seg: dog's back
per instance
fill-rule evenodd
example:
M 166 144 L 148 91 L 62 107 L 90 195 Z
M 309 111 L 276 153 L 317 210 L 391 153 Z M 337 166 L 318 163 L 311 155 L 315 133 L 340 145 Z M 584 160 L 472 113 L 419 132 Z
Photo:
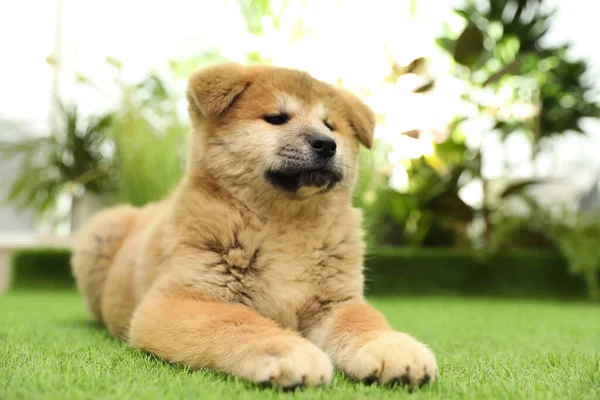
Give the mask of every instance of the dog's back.
M 118 251 L 124 242 L 130 228 L 138 213 L 138 209 L 130 206 L 120 206 L 99 213 L 93 217 L 77 237 L 73 249 L 71 264 L 78 288 L 84 296 L 87 305 L 94 318 L 99 322 L 103 322 L 101 304 L 104 285 L 110 267 Z
M 73 272 L 78 288 L 83 295 L 87 306 L 97 322 L 106 323 L 106 318 L 102 309 L 103 296 L 107 277 L 120 251 L 124 249 L 127 241 L 138 232 L 147 228 L 157 215 L 157 211 L 162 209 L 163 203 L 154 203 L 142 208 L 138 208 L 127 205 L 121 205 L 102 211 L 95 215 L 77 235 L 73 248 L 71 263 Z M 137 246 L 128 246 L 130 251 L 136 251 Z M 133 266 L 123 265 L 122 268 L 129 268 Z

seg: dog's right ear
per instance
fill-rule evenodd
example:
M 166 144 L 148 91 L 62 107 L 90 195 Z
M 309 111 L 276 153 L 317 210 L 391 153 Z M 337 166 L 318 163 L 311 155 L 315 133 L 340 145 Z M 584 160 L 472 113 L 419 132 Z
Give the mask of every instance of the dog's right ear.
M 373 145 L 376 120 L 375 113 L 361 100 L 355 95 L 344 89 L 340 88 L 338 90 L 347 108 L 348 115 L 347 116 L 349 124 L 359 140 L 366 148 L 371 149 Z
M 245 67 L 239 64 L 232 63 L 214 65 L 198 71 L 192 74 L 188 81 L 187 94 L 190 113 L 201 114 L 195 116 L 204 116 L 210 118 L 216 117 L 227 109 L 233 101 L 250 83 Z

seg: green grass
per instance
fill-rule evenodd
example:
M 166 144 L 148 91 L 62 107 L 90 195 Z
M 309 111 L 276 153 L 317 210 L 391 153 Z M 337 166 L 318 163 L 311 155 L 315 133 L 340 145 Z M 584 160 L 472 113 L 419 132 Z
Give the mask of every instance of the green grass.
M 140 353 L 109 337 L 104 330 L 90 323 L 78 296 L 72 292 L 18 291 L 0 296 L 0 399 L 85 399 L 89 398 L 118 399 L 289 399 L 293 398 L 348 399 L 390 399 L 394 398 L 437 399 L 600 399 L 600 307 L 592 304 L 445 298 L 387 298 L 373 299 L 373 304 L 385 313 L 396 328 L 408 331 L 431 345 L 437 354 L 441 368 L 441 379 L 433 385 L 410 394 L 401 389 L 389 389 L 350 383 L 338 374 L 329 389 L 313 389 L 283 394 L 272 389 L 261 390 L 237 379 L 206 371 L 188 372 L 185 368 L 169 365 L 151 356 Z

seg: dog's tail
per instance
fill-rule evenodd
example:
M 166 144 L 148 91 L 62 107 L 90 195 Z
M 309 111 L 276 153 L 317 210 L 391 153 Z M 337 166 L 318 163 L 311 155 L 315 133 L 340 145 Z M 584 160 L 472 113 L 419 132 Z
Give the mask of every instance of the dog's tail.
M 73 247 L 71 262 L 72 270 L 79 290 L 84 296 L 87 307 L 98 322 L 103 322 L 102 309 L 101 309 L 103 289 L 108 272 L 117 253 L 121 247 L 134 220 L 138 210 L 131 206 L 120 206 L 101 212 L 94 216 L 78 234 Z

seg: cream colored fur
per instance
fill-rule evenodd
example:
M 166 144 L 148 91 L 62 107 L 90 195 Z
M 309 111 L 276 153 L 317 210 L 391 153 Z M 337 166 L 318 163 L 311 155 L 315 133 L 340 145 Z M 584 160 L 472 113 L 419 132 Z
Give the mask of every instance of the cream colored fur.
M 294 70 L 271 67 L 224 64 L 198 71 L 189 79 L 188 94 L 193 131 L 190 135 L 187 174 L 166 200 L 139 209 L 124 205 L 97 214 L 79 234 L 72 260 L 73 270 L 79 287 L 93 316 L 114 336 L 172 362 L 183 363 L 193 368 L 207 367 L 258 382 L 270 382 L 286 387 L 330 383 L 334 365 L 352 378 L 419 385 L 435 378 L 439 370 L 431 350 L 405 333 L 395 332 L 378 312 L 366 304 L 363 295 L 363 256 L 365 248 L 361 230 L 361 212 L 351 206 L 351 195 L 356 181 L 359 144 L 371 147 L 375 122 L 372 111 L 353 95 Z M 300 187 L 294 193 L 275 187 L 264 177 L 267 170 L 281 168 L 289 157 L 304 148 L 307 132 L 328 136 L 336 141 L 335 167 L 343 173 L 343 179 L 331 189 L 321 185 Z M 291 120 L 277 127 L 264 121 L 264 115 L 286 112 Z

